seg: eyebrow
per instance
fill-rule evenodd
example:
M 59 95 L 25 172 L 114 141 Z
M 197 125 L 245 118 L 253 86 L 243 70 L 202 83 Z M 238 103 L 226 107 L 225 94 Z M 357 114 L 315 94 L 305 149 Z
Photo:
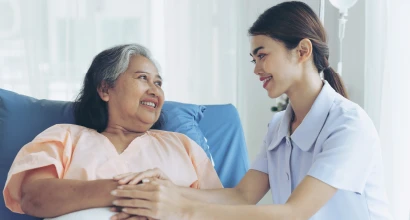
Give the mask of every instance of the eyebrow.
M 250 56 L 256 55 L 258 51 L 261 49 L 264 49 L 264 47 L 263 46 L 258 47 L 253 50 L 252 54 L 250 54 Z M 253 54 L 253 55 L 252 54 Z
M 154 75 L 151 73 L 147 72 L 138 70 L 138 71 L 133 72 L 136 73 L 145 73 L 150 75 Z M 157 75 L 156 73 L 155 78 L 157 78 L 161 80 L 163 80 L 161 76 L 158 74 Z

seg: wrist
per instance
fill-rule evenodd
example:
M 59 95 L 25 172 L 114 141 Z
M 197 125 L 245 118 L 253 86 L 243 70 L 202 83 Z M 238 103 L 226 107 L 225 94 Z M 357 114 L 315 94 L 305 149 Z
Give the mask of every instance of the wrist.
M 189 200 L 183 208 L 182 213 L 184 213 L 183 218 L 184 219 L 201 219 L 201 213 L 205 210 L 203 210 L 207 204 L 202 204 L 198 202 L 190 201 Z
M 115 196 L 111 195 L 111 191 L 115 190 L 119 186 L 118 181 L 113 180 L 109 179 L 103 179 L 101 180 L 97 180 L 91 181 L 91 185 L 90 183 L 88 189 L 90 193 L 90 198 L 94 198 L 99 205 L 103 207 L 112 206 L 112 202 L 117 198 Z
M 175 190 L 176 190 L 178 194 L 182 195 L 182 196 L 187 198 L 186 195 L 187 194 L 186 191 L 187 189 L 191 189 L 183 186 L 181 186 L 175 185 Z

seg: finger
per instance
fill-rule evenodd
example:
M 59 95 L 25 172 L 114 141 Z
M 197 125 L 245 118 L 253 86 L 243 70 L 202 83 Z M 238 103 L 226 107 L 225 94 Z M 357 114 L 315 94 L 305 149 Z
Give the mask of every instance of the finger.
M 126 176 L 128 176 L 134 173 L 130 172 L 128 172 L 128 173 L 117 175 L 113 177 L 113 179 L 118 180 Z
M 124 190 L 135 190 L 142 189 L 142 186 L 140 185 L 120 185 L 122 186 L 118 186 L 117 189 Z
M 119 183 L 122 184 L 126 184 L 132 180 L 133 178 L 134 180 L 136 175 L 130 175 L 125 177 L 124 177 L 119 180 Z
M 120 200 L 115 200 L 114 203 L 117 206 L 125 207 L 140 208 L 151 208 L 153 203 L 151 201 L 138 199 L 118 199 Z
M 151 169 L 144 172 L 138 173 L 134 175 L 135 182 L 139 182 L 143 180 L 142 179 L 155 177 L 159 178 L 163 176 L 165 177 L 165 175 L 161 173 L 163 172 L 157 168 L 153 169 Z
M 141 182 L 143 183 L 147 183 L 150 182 L 150 178 L 145 178 L 138 182 L 138 180 L 134 178 L 135 179 L 133 179 L 127 184 L 130 185 L 135 185 Z
M 155 218 L 154 213 L 151 211 L 153 210 L 141 208 L 125 208 L 123 209 L 122 210 L 122 211 L 132 215 L 143 216 L 145 216 L 151 218 Z
M 121 220 L 129 218 L 131 215 L 127 213 L 123 212 L 121 212 L 111 217 L 110 220 Z
M 116 206 L 112 207 L 111 206 L 110 211 L 114 212 L 118 212 L 116 213 L 121 212 L 121 209 L 123 208 L 119 207 L 114 207 Z
M 117 190 L 114 190 L 112 195 L 115 195 L 116 197 L 115 192 L 116 192 L 120 190 L 135 191 L 133 190 L 142 191 L 154 191 L 158 190 L 158 185 L 160 184 L 153 184 L 152 185 L 153 181 L 150 181 L 150 182 L 142 184 L 132 185 L 122 185 L 117 187 Z
M 155 178 L 153 178 L 149 180 L 149 183 L 153 185 L 166 185 L 169 181 L 170 180 L 166 180 Z
M 147 217 L 141 216 L 130 216 L 132 217 L 125 219 L 128 220 L 147 220 Z

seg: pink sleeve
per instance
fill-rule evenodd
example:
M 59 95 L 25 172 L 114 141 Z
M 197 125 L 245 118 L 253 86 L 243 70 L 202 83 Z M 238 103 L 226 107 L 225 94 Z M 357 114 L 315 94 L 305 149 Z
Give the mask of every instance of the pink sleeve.
M 194 182 L 191 186 L 191 188 L 211 189 L 224 188 L 210 160 L 207 156 L 203 149 L 195 142 L 193 140 L 189 139 L 191 150 L 190 155 L 198 177 L 198 181 Z
M 68 125 L 56 125 L 49 128 L 40 134 L 31 142 L 25 145 L 18 153 L 9 171 L 3 194 L 6 206 L 13 212 L 23 213 L 20 206 L 21 194 L 21 184 L 24 178 L 26 171 L 51 165 L 53 165 L 59 178 L 64 177 L 64 172 L 70 160 L 72 151 L 72 143 Z

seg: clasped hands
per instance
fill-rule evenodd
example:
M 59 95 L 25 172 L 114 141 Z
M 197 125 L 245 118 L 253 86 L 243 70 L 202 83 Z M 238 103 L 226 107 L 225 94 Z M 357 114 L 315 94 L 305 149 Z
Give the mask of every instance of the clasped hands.
M 118 198 L 113 201 L 114 206 L 111 210 L 118 213 L 111 217 L 111 220 L 121 220 L 125 219 L 129 220 L 146 219 L 188 219 L 186 210 L 189 205 L 189 201 L 181 195 L 178 190 L 178 187 L 170 181 L 168 177 L 160 170 L 157 168 L 138 173 L 128 173 L 116 176 L 114 178 L 120 185 L 117 189 L 112 191 L 110 194 Z

